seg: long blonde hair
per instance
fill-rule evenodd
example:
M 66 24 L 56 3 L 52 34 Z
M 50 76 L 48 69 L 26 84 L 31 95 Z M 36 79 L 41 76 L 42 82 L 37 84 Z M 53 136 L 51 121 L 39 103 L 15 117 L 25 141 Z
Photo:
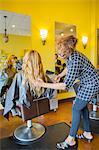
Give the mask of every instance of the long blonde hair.
M 34 91 L 32 92 L 36 95 L 34 96 L 40 97 L 44 92 L 44 88 L 39 87 L 35 87 L 33 83 L 33 80 L 35 83 L 35 79 L 36 81 L 38 77 L 39 78 L 43 80 L 44 82 L 45 80 L 44 74 L 43 67 L 42 63 L 41 58 L 38 52 L 34 50 L 30 50 L 32 51 L 27 52 L 24 57 L 23 60 L 22 71 L 23 69 L 24 77 L 23 84 L 27 84 L 25 83 L 28 82 L 30 89 L 30 91 Z

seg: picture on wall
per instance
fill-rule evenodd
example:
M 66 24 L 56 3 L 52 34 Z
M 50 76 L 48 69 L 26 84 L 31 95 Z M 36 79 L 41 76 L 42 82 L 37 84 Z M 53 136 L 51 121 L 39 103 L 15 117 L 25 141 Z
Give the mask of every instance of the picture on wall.
M 5 54 L 7 53 L 11 55 L 15 55 L 15 56 L 19 57 L 19 58 L 24 56 L 24 49 L 28 49 L 30 50 L 32 46 L 31 35 L 31 17 L 28 15 L 18 13 L 2 10 L 0 10 L 0 40 L 1 38 L 0 48 Z M 5 32 L 5 27 L 6 29 L 6 35 Z

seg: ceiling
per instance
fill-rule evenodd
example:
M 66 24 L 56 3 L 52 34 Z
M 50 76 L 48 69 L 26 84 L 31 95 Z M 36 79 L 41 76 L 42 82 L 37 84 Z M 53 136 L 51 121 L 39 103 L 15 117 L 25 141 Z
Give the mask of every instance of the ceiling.
M 5 25 L 5 20 L 4 16 L 7 16 L 6 21 L 7 34 L 12 34 L 16 35 L 29 36 L 31 35 L 31 23 L 30 16 L 19 14 L 11 12 L 5 11 L 1 10 L 3 11 L 0 11 L 0 33 L 4 33 Z M 13 25 L 14 27 L 11 26 Z

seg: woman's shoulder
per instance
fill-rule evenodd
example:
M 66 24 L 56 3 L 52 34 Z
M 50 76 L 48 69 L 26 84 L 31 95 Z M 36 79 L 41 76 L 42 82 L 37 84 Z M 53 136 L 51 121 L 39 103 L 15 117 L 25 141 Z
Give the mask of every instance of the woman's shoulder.
M 74 50 L 72 54 L 71 55 L 71 59 L 74 60 L 80 60 L 80 59 L 85 57 L 82 53 L 77 50 Z
M 74 50 L 72 54 L 73 57 L 77 57 L 81 55 L 81 54 L 78 50 Z
M 74 50 L 74 56 L 77 57 L 86 58 L 86 56 L 81 52 L 77 50 Z

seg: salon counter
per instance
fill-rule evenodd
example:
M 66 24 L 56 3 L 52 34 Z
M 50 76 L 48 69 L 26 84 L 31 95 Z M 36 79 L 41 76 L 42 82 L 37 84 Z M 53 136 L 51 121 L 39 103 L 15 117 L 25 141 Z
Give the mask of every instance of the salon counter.
M 76 95 L 74 91 L 70 91 L 68 92 L 64 92 L 58 93 L 56 98 L 58 99 L 56 100 L 59 100 L 71 98 L 75 97 Z

